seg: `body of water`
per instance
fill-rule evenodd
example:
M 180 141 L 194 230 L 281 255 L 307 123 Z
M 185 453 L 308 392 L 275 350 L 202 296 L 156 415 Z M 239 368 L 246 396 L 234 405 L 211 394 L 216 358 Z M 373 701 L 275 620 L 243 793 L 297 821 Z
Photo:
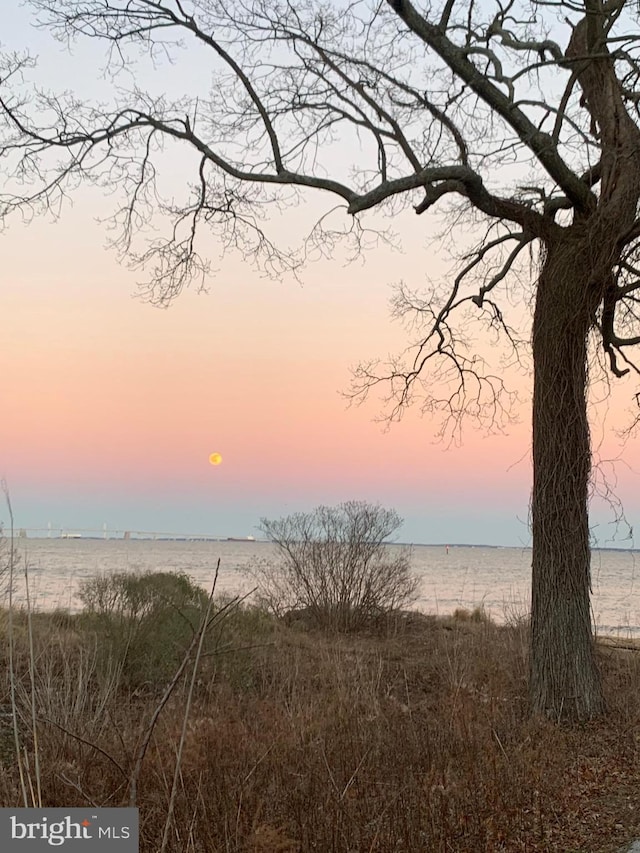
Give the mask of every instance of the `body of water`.
M 82 581 L 92 576 L 122 571 L 183 571 L 204 587 L 210 589 L 216 564 L 220 558 L 219 591 L 235 594 L 251 590 L 251 581 L 246 572 L 257 561 L 272 558 L 274 553 L 269 543 L 236 541 L 174 541 L 139 539 L 16 539 L 19 562 L 16 587 L 16 601 L 25 601 L 23 566 L 27 565 L 32 604 L 39 609 L 65 608 L 73 611 L 81 607 L 76 593 Z M 412 547 L 412 565 L 421 582 L 416 607 L 427 613 L 450 614 L 457 608 L 482 606 L 496 621 L 503 622 L 514 616 L 526 614 L 529 608 L 531 551 L 525 548 L 496 548 L 461 546 L 419 546 Z M 600 633 L 640 637 L 640 552 L 604 550 L 594 551 L 592 559 L 593 619 Z

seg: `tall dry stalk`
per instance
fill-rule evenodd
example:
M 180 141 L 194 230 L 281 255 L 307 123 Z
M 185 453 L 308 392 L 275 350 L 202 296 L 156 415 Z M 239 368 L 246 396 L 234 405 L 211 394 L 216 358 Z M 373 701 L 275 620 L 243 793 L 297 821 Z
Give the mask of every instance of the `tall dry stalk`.
M 42 795 L 36 703 L 35 676 L 35 655 L 34 651 L 31 607 L 28 568 L 28 560 L 24 560 L 24 572 L 27 613 L 27 630 L 29 654 L 30 699 L 31 725 L 34 748 L 34 759 L 35 791 L 29 770 L 28 779 L 32 805 L 42 807 Z M 14 723 L 14 733 L 16 750 L 23 789 L 23 797 L 26 796 L 26 787 L 24 778 L 23 765 L 17 722 L 16 684 L 15 677 L 13 651 L 14 644 L 13 629 L 13 583 L 16 562 L 15 551 L 14 517 L 7 483 L 3 479 L 2 487 L 10 518 L 11 534 L 10 541 L 9 592 L 9 633 L 12 712 Z M 24 757 L 24 767 L 29 767 L 26 749 L 23 747 Z
M 33 805 L 42 808 L 41 777 L 37 721 L 35 671 L 35 659 L 33 639 L 33 631 L 28 568 L 28 559 L 24 559 L 24 572 L 27 613 L 27 627 L 29 654 L 30 698 L 31 721 L 34 757 L 34 768 L 36 784 L 36 798 L 33 797 L 33 787 L 31 786 Z
M 10 526 L 9 573 L 8 641 L 10 690 L 10 695 L 12 714 L 12 722 L 16 759 L 18 764 L 23 802 L 25 808 L 29 806 L 27 791 L 23 768 L 18 720 L 16 697 L 15 652 L 14 620 L 13 622 L 14 609 L 13 596 L 16 559 L 15 544 L 14 516 L 7 482 L 2 478 L 1 486 L 9 516 Z

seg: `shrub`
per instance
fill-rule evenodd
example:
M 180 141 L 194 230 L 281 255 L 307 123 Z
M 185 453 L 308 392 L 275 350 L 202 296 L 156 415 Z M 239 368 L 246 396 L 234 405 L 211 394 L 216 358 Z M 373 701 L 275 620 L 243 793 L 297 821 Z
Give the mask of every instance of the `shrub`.
M 333 507 L 320 506 L 310 513 L 299 513 L 276 520 L 261 519 L 261 530 L 276 547 L 278 558 L 275 564 L 262 563 L 252 571 L 262 603 L 281 616 L 290 611 L 304 612 L 306 620 L 319 627 L 343 631 L 358 629 L 370 623 L 372 618 L 395 611 L 414 600 L 418 580 L 410 573 L 410 550 L 406 548 L 393 552 L 383 543 L 402 525 L 397 512 L 363 502 L 350 501 Z
M 138 574 L 120 573 L 87 579 L 81 586 L 79 596 L 84 605 L 86 618 L 106 645 L 101 644 L 110 665 L 114 660 L 120 665 L 124 679 L 134 683 L 165 681 L 173 673 L 200 622 L 207 605 L 207 594 L 184 573 L 148 572 Z
M 477 623 L 489 623 L 492 621 L 490 616 L 485 609 L 483 605 L 478 605 L 472 610 L 465 608 L 456 608 L 452 616 L 455 620 L 464 622 L 469 621 Z

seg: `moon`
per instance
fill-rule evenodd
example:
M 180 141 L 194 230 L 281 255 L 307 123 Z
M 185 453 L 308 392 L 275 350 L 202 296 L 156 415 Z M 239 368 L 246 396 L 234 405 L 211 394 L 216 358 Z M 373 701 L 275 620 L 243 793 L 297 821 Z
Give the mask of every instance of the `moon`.
M 209 459 L 210 464 L 214 465 L 215 466 L 219 465 L 222 461 L 222 457 L 220 453 L 216 452 L 210 454 Z

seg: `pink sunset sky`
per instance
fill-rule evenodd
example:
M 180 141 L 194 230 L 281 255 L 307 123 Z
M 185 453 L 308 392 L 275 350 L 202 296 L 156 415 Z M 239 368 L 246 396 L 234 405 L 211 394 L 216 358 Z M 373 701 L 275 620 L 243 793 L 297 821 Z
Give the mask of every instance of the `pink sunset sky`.
M 441 223 L 407 212 L 392 223 L 402 242 L 402 253 L 382 245 L 349 266 L 341 255 L 309 265 L 300 279 L 265 280 L 233 253 L 222 258 L 213 238 L 209 249 L 215 272 L 207 282 L 208 293 L 186 292 L 166 311 L 135 297 L 144 273 L 128 271 L 106 247 L 106 229 L 95 221 L 113 211 L 113 200 L 94 190 L 81 192 L 56 223 L 42 218 L 25 227 L 17 217 L 3 234 L 3 284 L 0 295 L 3 328 L 1 357 L 3 416 L 0 420 L 0 474 L 8 484 L 17 528 L 142 530 L 234 536 L 258 535 L 259 520 L 356 498 L 395 508 L 405 520 L 398 537 L 403 541 L 430 543 L 463 542 L 528 546 L 527 518 L 530 487 L 528 377 L 514 373 L 510 380 L 525 400 L 505 434 L 488 436 L 468 423 L 460 447 L 436 441 L 439 421 L 414 409 L 388 430 L 374 420 L 384 408 L 379 398 L 351 408 L 339 393 L 349 388 L 350 369 L 361 361 L 398 352 L 409 342 L 408 332 L 390 319 L 391 284 L 402 280 L 417 290 L 451 271 L 451 265 L 430 248 L 430 237 Z M 628 423 L 634 388 L 627 382 L 594 411 L 594 441 L 603 460 L 619 458 L 615 471 L 605 462 L 602 469 L 613 479 L 631 525 L 640 518 L 640 454 L 633 438 L 622 447 L 614 430 Z M 313 224 L 326 199 L 315 197 L 292 214 L 265 224 L 277 238 L 291 243 L 293 222 L 301 234 Z M 595 505 L 593 519 L 601 545 L 613 537 L 612 515 L 601 502 Z M 477 326 L 478 350 L 490 359 L 496 354 Z M 46 70 L 46 43 L 39 33 L 36 47 Z M 214 450 L 222 454 L 222 464 L 212 467 L 207 459 Z M 16 27 L 13 39 L 24 37 L 27 29 Z M 8 510 L 2 506 L 0 520 L 8 525 Z

